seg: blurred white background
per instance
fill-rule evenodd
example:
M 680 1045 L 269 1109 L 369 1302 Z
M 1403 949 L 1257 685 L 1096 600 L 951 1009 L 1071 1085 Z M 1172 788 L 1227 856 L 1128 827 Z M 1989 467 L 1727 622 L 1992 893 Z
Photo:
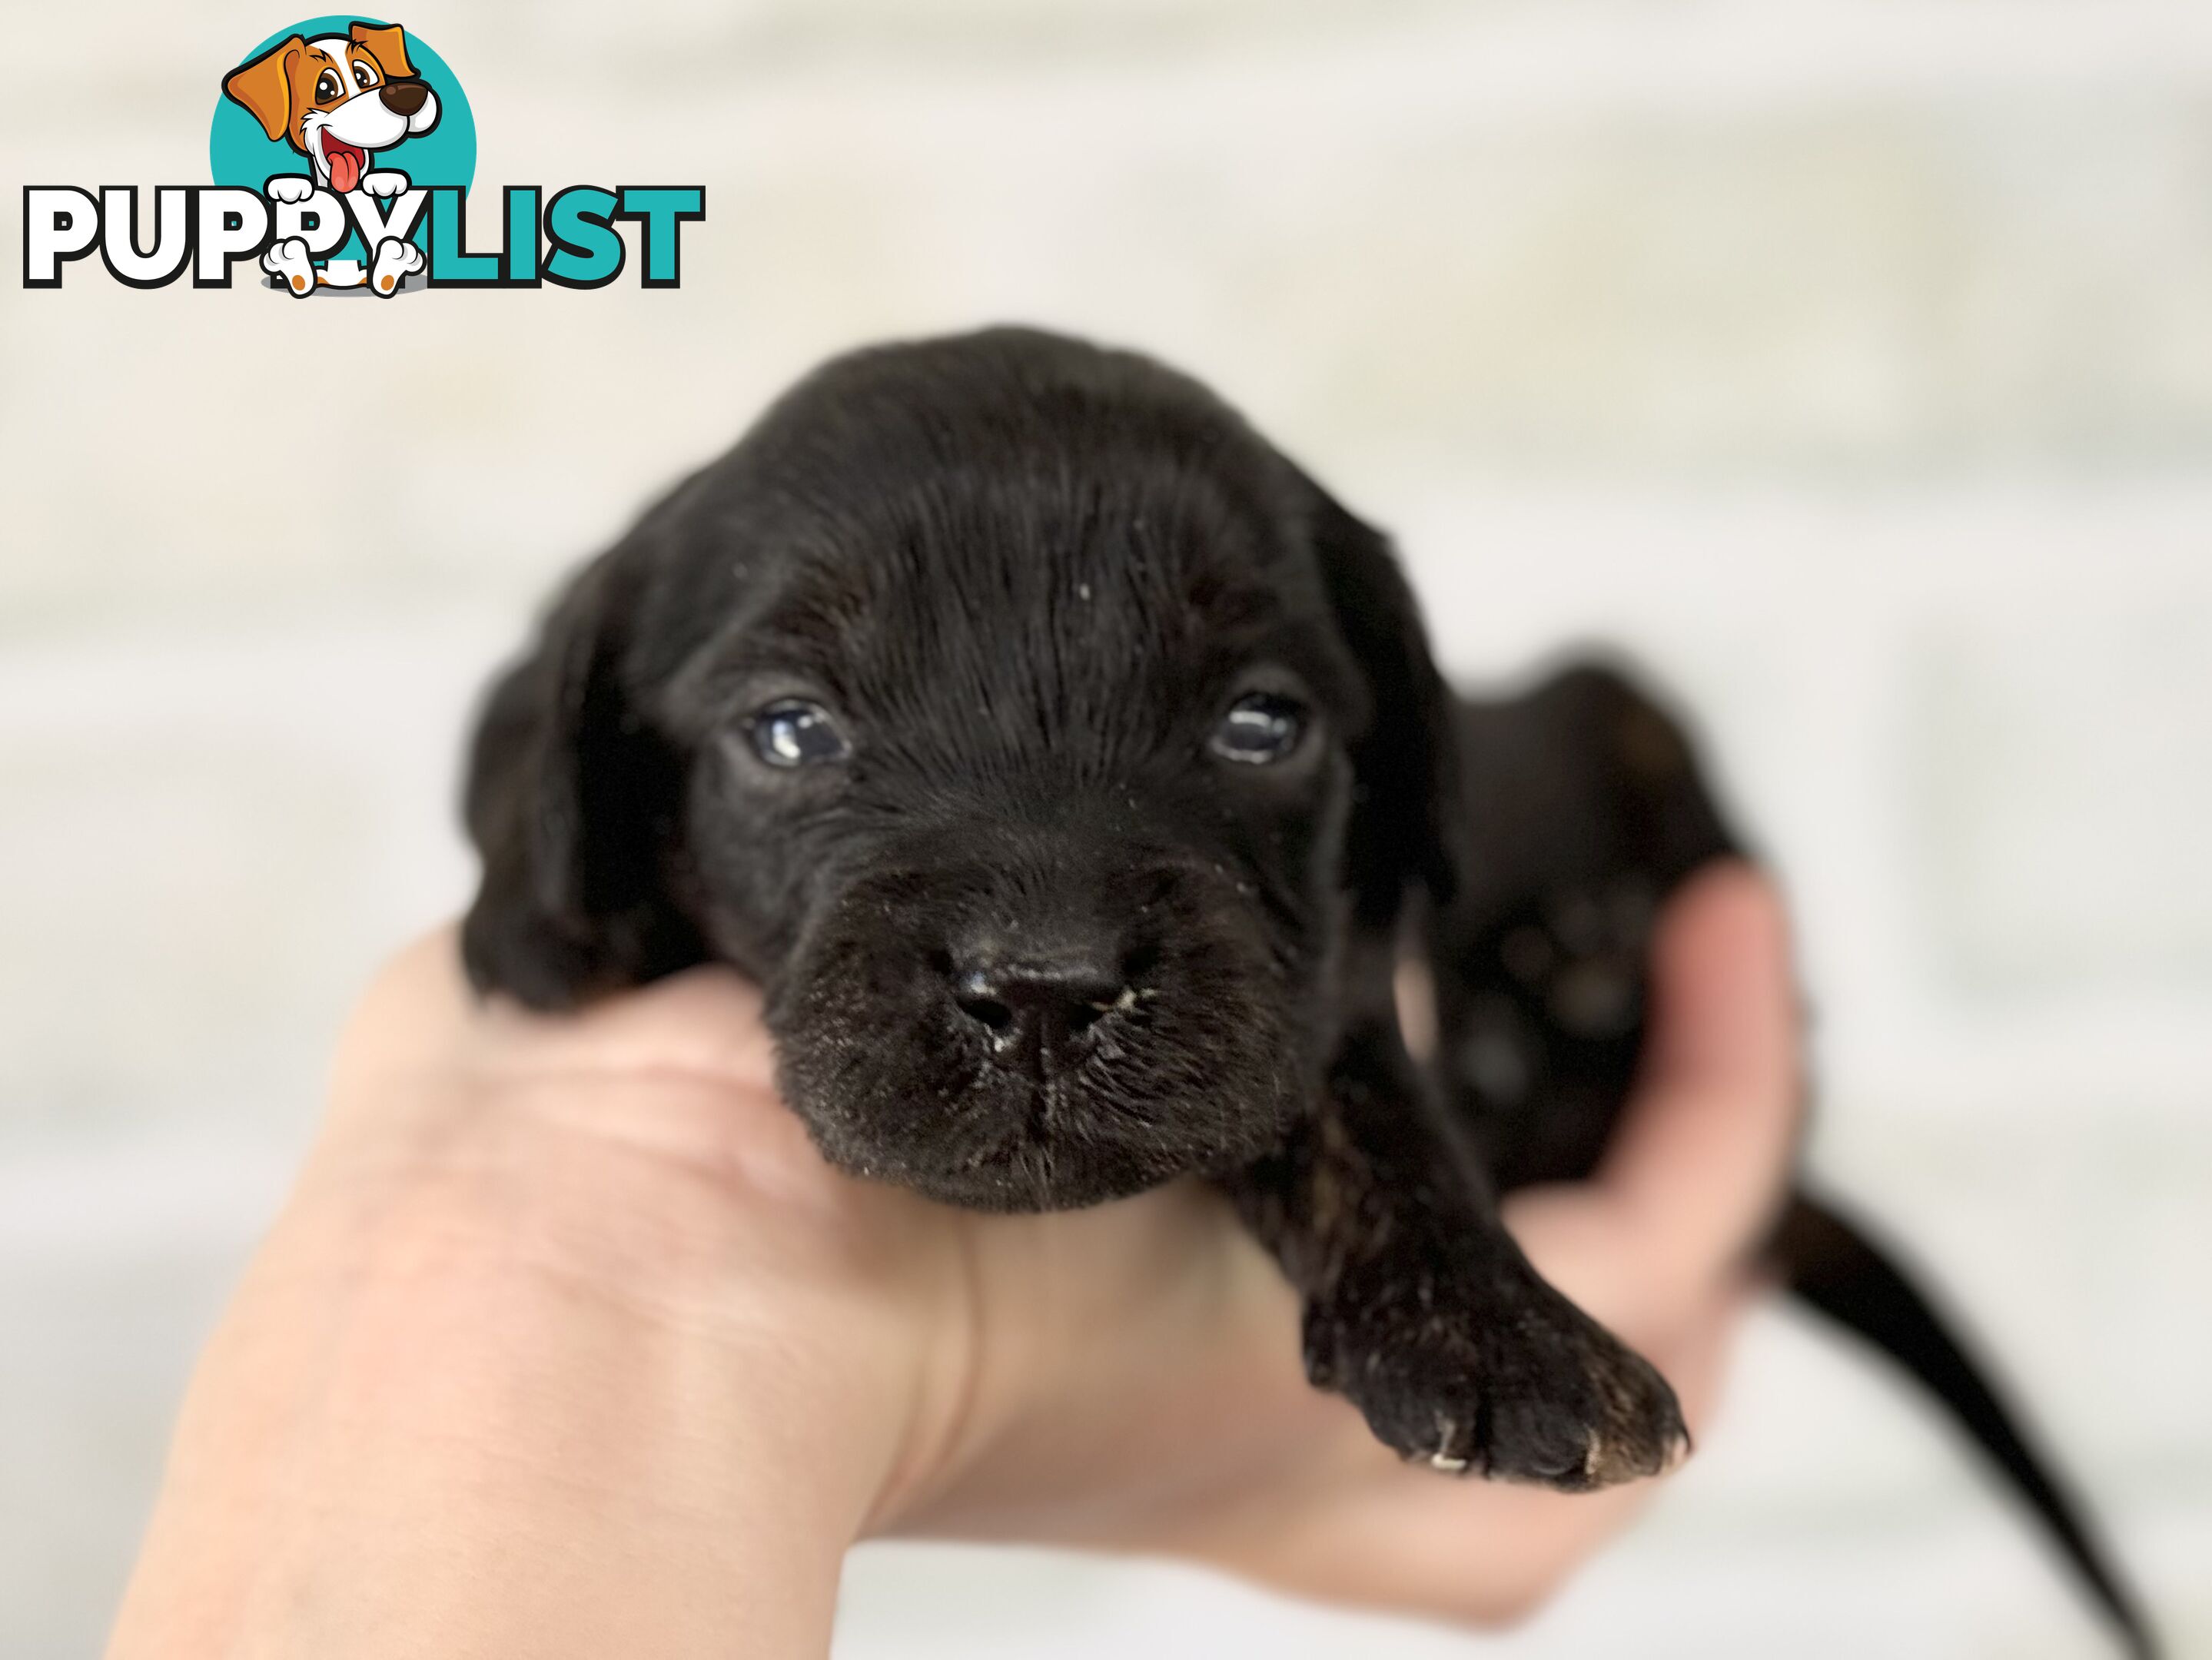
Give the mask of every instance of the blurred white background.
M 94 1652 L 135 1545 L 189 1360 L 308 1136 L 335 1025 L 380 954 L 463 901 L 471 874 L 451 812 L 457 745 L 474 691 L 554 579 L 820 355 L 867 338 L 1018 318 L 1147 347 L 1207 377 L 1363 512 L 1398 530 L 1451 666 L 1471 678 L 1513 672 L 1579 637 L 1623 641 L 1687 699 L 1799 909 L 1823 1085 L 1814 1163 L 1923 1246 L 2102 1506 L 2185 1655 L 2212 1652 L 2212 9 L 2197 0 L 1558 0 L 1460 6 L 1433 0 L 757 0 L 415 6 L 399 15 L 462 76 L 481 128 L 480 185 L 703 181 L 708 218 L 686 231 L 681 290 L 418 295 L 388 302 L 118 286 L 92 261 L 52 293 L 17 289 L 19 215 L 0 222 L 0 1654 L 38 1660 Z M 1182 1569 L 947 1548 L 868 1547 L 854 1561 L 838 1652 L 852 1660 L 931 1656 L 2090 1656 L 2105 1651 L 2025 1532 L 1890 1382 L 1780 1311 L 1759 1321 L 1723 1424 L 1633 1537 L 1526 1631 L 1486 1639 L 1306 1609 Z M 0 185 L 200 182 L 219 74 L 287 16 L 261 6 L 10 6 L 0 64 Z

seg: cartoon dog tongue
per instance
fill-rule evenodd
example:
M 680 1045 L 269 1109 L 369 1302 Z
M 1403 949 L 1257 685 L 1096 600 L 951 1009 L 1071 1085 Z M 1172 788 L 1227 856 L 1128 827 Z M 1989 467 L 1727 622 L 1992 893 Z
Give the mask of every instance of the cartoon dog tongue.
M 365 153 L 357 148 L 343 144 L 325 138 L 325 148 L 332 188 L 341 195 L 352 192 L 358 184 Z

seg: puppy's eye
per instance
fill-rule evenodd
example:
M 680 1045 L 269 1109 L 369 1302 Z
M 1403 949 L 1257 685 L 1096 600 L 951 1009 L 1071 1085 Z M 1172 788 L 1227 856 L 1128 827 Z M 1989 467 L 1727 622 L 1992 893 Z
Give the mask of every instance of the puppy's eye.
M 316 85 L 315 95 L 318 102 L 337 99 L 343 94 L 343 84 L 335 70 L 325 70 L 319 74 Z
M 356 59 L 351 65 L 354 81 L 357 88 L 366 89 L 376 83 L 376 73 L 366 64 Z
M 849 745 L 827 711 L 818 704 L 801 699 L 782 699 L 765 706 L 752 716 L 749 730 L 752 747 L 762 761 L 771 766 L 787 769 L 844 760 L 849 754 Z
M 1305 710 L 1292 699 L 1273 693 L 1255 692 L 1241 697 L 1231 706 L 1212 733 L 1209 745 L 1214 753 L 1228 760 L 1251 764 L 1267 764 L 1284 760 L 1297 750 L 1305 728 Z

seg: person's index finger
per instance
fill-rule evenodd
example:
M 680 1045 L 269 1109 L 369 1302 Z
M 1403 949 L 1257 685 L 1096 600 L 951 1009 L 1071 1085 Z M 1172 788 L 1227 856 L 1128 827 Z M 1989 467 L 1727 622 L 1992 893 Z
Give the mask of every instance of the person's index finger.
M 1703 1280 L 1724 1271 L 1754 1247 L 1781 1201 L 1794 1148 L 1802 1085 L 1801 1019 L 1784 907 L 1771 883 L 1747 866 L 1732 862 L 1705 873 L 1688 884 L 1664 911 L 1653 948 L 1651 1012 L 1644 1067 L 1597 1176 L 1600 1184 L 1628 1205 L 1660 1259 L 1654 1271 Z

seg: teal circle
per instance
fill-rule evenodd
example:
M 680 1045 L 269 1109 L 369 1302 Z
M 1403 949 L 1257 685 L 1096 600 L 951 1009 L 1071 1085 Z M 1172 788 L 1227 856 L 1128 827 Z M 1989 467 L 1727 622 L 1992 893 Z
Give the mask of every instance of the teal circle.
M 340 14 L 310 18 L 275 32 L 243 55 L 220 78 L 210 137 L 210 168 L 214 183 L 261 192 L 268 178 L 283 173 L 313 175 L 308 159 L 283 139 L 269 140 L 258 120 L 222 90 L 222 82 L 237 66 L 252 61 L 294 34 L 307 39 L 346 33 L 353 22 L 389 27 L 379 18 Z M 441 114 L 434 129 L 377 155 L 377 162 L 405 173 L 413 186 L 458 185 L 465 192 L 473 182 L 477 140 L 472 111 L 459 82 L 442 58 L 410 30 L 405 35 L 409 62 L 438 99 Z M 328 257 L 360 260 L 366 257 L 357 232 Z M 410 239 L 427 246 L 428 212 L 418 220 Z

